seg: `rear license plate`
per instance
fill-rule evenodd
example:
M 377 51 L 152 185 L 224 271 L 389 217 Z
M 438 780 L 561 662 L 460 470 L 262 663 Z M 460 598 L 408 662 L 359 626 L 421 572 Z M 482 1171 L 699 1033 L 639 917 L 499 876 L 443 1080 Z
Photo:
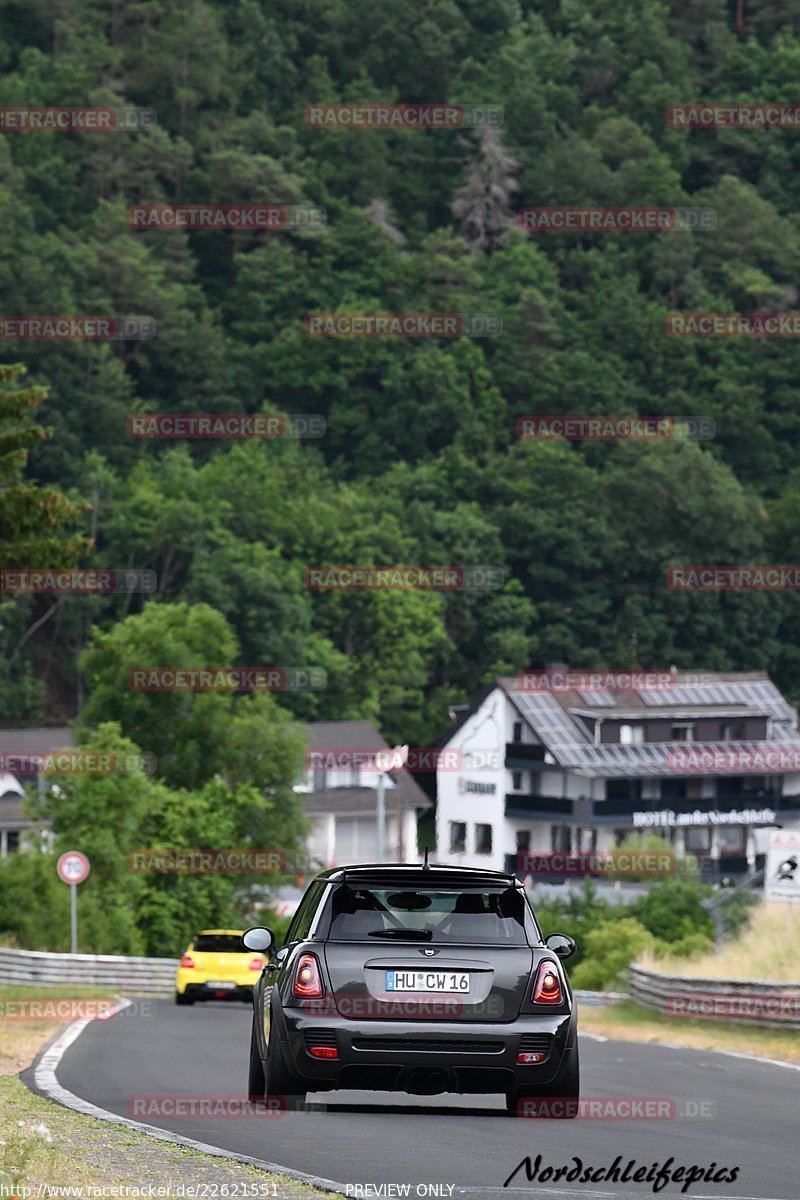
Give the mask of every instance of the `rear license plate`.
M 215 990 L 231 990 L 235 989 L 237 985 L 231 981 L 209 981 L 205 984 L 207 988 Z
M 395 969 L 386 971 L 386 992 L 454 992 L 464 994 L 469 992 L 469 972 L 432 971 L 420 972 L 412 970 Z

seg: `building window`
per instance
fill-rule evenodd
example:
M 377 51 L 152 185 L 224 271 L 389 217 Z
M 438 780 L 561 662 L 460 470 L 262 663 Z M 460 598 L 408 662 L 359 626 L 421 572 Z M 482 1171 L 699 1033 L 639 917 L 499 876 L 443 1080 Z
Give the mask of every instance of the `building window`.
M 671 726 L 671 740 L 677 741 L 694 742 L 694 724 L 690 723 L 682 723 Z
M 517 853 L 526 853 L 530 852 L 531 832 L 529 829 L 516 831 L 516 849 Z
M 492 826 L 489 824 L 479 823 L 475 827 L 476 839 L 475 854 L 492 854 Z
M 6 849 L 8 853 L 10 853 L 17 850 L 19 846 L 19 839 L 20 835 L 18 830 L 6 830 Z
M 551 851 L 571 853 L 571 830 L 569 826 L 561 825 L 551 825 Z
M 512 741 L 515 743 L 522 743 L 522 722 L 514 722 L 513 725 Z
M 711 846 L 711 830 L 707 827 L 690 827 L 685 829 L 685 840 L 686 850 L 693 853 L 709 853 Z
M 450 853 L 464 853 L 466 849 L 466 835 L 467 827 L 465 822 L 450 822 Z
M 611 778 L 606 780 L 606 799 L 636 801 L 641 801 L 642 780 L 638 778 Z
M 731 723 L 722 725 L 722 741 L 739 741 L 744 739 L 744 727 L 742 723 Z
M 730 826 L 723 826 L 718 828 L 718 843 L 720 856 L 744 856 L 746 849 L 746 831 L 744 827 Z
M 514 771 L 512 774 L 512 789 L 515 791 L 521 791 L 523 784 L 523 777 L 521 771 Z
M 682 778 L 675 779 L 662 779 L 660 785 L 660 799 L 663 801 L 672 801 L 685 800 L 687 797 L 687 780 Z
M 639 745 L 644 743 L 644 726 L 639 724 L 635 725 L 629 724 L 621 724 L 619 734 L 619 742 L 623 745 Z

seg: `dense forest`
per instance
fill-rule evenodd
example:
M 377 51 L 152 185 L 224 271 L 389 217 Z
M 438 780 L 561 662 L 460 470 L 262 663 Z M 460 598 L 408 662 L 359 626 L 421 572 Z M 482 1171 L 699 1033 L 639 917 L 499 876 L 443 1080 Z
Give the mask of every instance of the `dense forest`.
M 791 697 L 800 696 L 800 611 L 794 593 L 670 591 L 665 572 L 675 564 L 800 563 L 800 350 L 792 338 L 673 338 L 664 333 L 668 312 L 791 312 L 798 303 L 800 128 L 677 129 L 666 120 L 670 104 L 791 101 L 800 69 L 800 0 L 638 0 L 398 0 L 384 7 L 359 0 L 4 0 L 0 17 L 0 107 L 89 106 L 155 110 L 155 126 L 122 132 L 3 130 L 0 139 L 0 314 L 141 314 L 155 321 L 156 337 L 103 342 L 2 339 L 2 361 L 26 366 L 28 385 L 47 390 L 34 418 L 53 433 L 31 445 L 26 477 L 63 494 L 83 565 L 155 571 L 157 595 L 0 597 L 0 724 L 70 719 L 83 704 L 92 655 L 123 619 L 165 605 L 218 614 L 229 662 L 322 667 L 328 687 L 282 695 L 281 708 L 305 718 L 371 717 L 387 737 L 425 746 L 446 729 L 448 705 L 467 702 L 489 677 L 558 660 L 579 667 L 657 667 L 767 669 Z M 485 591 L 312 591 L 305 584 L 308 565 L 317 564 L 486 564 L 502 568 L 503 586 Z M 168 441 L 129 436 L 132 413 L 319 413 L 327 424 L 324 438 Z M 716 437 L 606 442 L 520 439 L 516 423 L 526 414 L 701 415 L 715 422 Z M 523 207 L 567 204 L 703 207 L 716 212 L 715 228 L 692 231 L 521 230 L 514 215 Z M 327 224 L 270 231 L 132 228 L 130 205 L 176 203 L 322 205 Z M 305 121 L 308 105 L 375 101 L 500 106 L 502 126 L 417 129 L 314 128 Z M 489 337 L 310 337 L 304 317 L 316 313 L 494 313 L 503 330 Z M 121 718 L 111 697 L 98 716 Z

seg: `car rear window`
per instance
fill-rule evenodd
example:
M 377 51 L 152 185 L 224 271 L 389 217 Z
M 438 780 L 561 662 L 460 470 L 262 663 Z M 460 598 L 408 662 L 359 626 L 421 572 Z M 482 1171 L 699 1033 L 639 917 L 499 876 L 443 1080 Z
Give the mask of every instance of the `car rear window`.
M 364 941 L 379 945 L 404 940 L 424 942 L 525 945 L 524 899 L 516 888 L 499 888 L 482 892 L 471 890 L 457 891 L 437 888 L 359 887 L 343 885 L 333 894 L 329 939 L 335 941 Z
M 244 949 L 239 936 L 224 934 L 201 934 L 194 939 L 193 948 L 196 952 L 212 953 L 247 953 Z

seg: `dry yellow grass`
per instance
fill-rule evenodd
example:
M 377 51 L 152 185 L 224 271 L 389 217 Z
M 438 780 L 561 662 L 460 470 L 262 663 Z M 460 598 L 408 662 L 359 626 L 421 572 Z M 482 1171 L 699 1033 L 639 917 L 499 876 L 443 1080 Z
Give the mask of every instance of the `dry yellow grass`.
M 45 1020 L 21 1019 L 19 1013 L 23 1010 L 17 1009 L 14 1017 L 7 1016 L 8 1002 L 32 1000 L 37 1001 L 73 998 L 77 1001 L 92 998 L 103 998 L 111 1002 L 115 995 L 108 990 L 93 988 L 57 987 L 46 989 L 34 986 L 15 986 L 1 985 L 0 990 L 0 1076 L 17 1074 L 31 1064 L 44 1045 L 55 1035 L 63 1022 L 56 1020 Z
M 800 906 L 773 902 L 768 904 L 763 902 L 753 912 L 748 929 L 740 939 L 725 946 L 719 955 L 712 952 L 694 960 L 674 958 L 659 959 L 646 955 L 641 956 L 641 964 L 663 973 L 717 979 L 771 980 L 800 983 Z

